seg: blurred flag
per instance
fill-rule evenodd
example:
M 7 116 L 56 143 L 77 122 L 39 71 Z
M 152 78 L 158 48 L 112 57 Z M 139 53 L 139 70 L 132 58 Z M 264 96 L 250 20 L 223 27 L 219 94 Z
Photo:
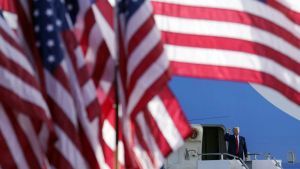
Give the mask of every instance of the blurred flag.
M 122 0 L 117 2 L 118 16 L 119 71 L 118 75 L 119 95 L 121 107 L 120 119 L 123 132 L 123 138 L 125 158 L 125 168 L 161 168 L 164 159 L 171 152 L 175 150 L 184 143 L 183 140 L 187 137 L 190 132 L 190 128 L 176 100 L 168 88 L 168 81 L 170 78 L 169 67 L 169 63 L 164 51 L 160 33 L 156 27 L 152 13 L 152 7 L 150 1 L 142 0 Z
M 298 56 L 300 51 L 299 8 L 298 2 L 290 0 L 269 1 L 257 0 L 225 0 L 221 1 L 213 0 L 190 0 L 186 1 L 172 0 L 153 0 L 152 2 L 157 23 L 162 32 L 162 36 L 165 43 L 166 52 L 171 62 L 171 66 L 173 71 L 176 75 L 237 81 L 257 83 L 270 87 L 276 90 L 296 104 L 300 105 L 300 80 L 299 76 L 300 72 L 299 66 L 300 60 Z
M 117 60 L 115 52 L 115 44 L 116 37 L 115 37 L 113 20 L 114 12 L 107 0 L 98 0 L 94 6 L 93 11 L 89 11 L 85 18 L 84 30 L 81 34 L 81 45 L 84 50 L 85 57 L 97 88 L 97 95 L 102 107 L 101 126 L 102 137 L 100 138 L 102 145 L 106 162 L 111 168 L 115 167 L 114 153 L 116 153 L 116 137 L 119 137 L 119 149 L 118 153 L 119 157 L 118 162 L 120 168 L 160 168 L 164 159 L 169 153 L 175 150 L 183 143 L 183 139 L 189 134 L 190 129 L 181 109 L 175 98 L 167 87 L 152 91 L 150 89 L 149 93 L 161 90 L 161 94 L 156 96 L 151 103 L 151 110 L 145 106 L 148 102 L 139 103 L 143 111 L 139 113 L 139 118 L 131 122 L 135 129 L 131 133 L 125 125 L 126 118 L 120 116 L 118 128 L 119 136 L 116 136 L 116 121 L 115 106 L 116 102 L 115 98 L 116 90 L 114 79 Z M 145 2 L 140 10 L 147 9 L 138 14 L 146 13 L 145 18 L 139 20 L 141 28 L 136 27 L 134 31 L 141 30 L 134 36 L 141 38 L 130 43 L 120 40 L 118 44 L 128 46 L 124 43 L 132 44 L 132 51 L 139 46 L 140 51 L 145 50 L 144 54 L 138 54 L 132 57 L 141 61 L 137 67 L 144 67 L 145 69 L 136 70 L 132 78 L 127 80 L 132 81 L 132 87 L 137 89 L 148 82 L 139 79 L 145 78 L 151 80 L 151 76 L 164 76 L 159 74 L 155 75 L 156 72 L 149 66 L 153 66 L 159 69 L 167 71 L 167 65 L 158 63 L 162 63 L 165 58 L 161 55 L 163 49 L 159 40 L 160 36 L 155 27 L 151 13 L 148 9 L 150 5 Z M 140 141 L 131 145 L 130 138 L 123 140 L 125 135 L 132 135 Z M 162 116 L 168 120 L 165 121 L 159 118 L 153 118 L 153 113 L 157 113 L 161 112 Z M 119 64 L 124 64 L 130 55 L 128 53 L 119 59 L 125 61 Z M 145 37 L 144 46 L 150 43 L 150 48 L 143 48 L 140 44 Z M 121 70 L 126 67 L 128 68 L 132 65 L 121 65 Z M 144 96 L 143 92 L 138 94 L 142 98 L 151 96 Z M 136 81 L 141 81 L 139 86 L 135 86 Z M 131 26 L 135 25 L 135 21 L 131 21 Z M 122 104 L 124 109 L 126 111 L 126 105 Z M 173 138 L 169 133 L 175 133 Z M 131 153 L 133 147 L 137 150 Z M 149 41 L 152 37 L 156 41 Z M 148 40 L 145 36 L 150 34 Z M 152 33 L 149 33 L 150 29 L 153 29 Z M 168 129 L 162 126 L 170 126 Z M 138 9 L 141 2 L 138 2 Z M 140 153 L 145 153 L 142 157 Z M 148 90 L 146 87 L 142 90 Z M 149 70 L 149 74 L 145 73 Z M 118 99 L 122 100 L 122 96 Z M 179 126 L 182 130 L 178 130 Z M 148 29 L 143 28 L 148 27 Z
M 97 95 L 99 103 L 100 103 L 102 112 L 100 116 L 100 133 L 99 140 L 103 149 L 104 161 L 109 169 L 115 169 L 116 157 L 116 129 L 115 94 L 115 89 L 114 85 L 116 64 L 114 53 L 115 47 L 113 44 L 115 40 L 115 36 L 113 24 L 113 20 L 114 12 L 112 7 L 107 0 L 99 0 L 87 10 L 81 27 L 77 22 L 79 30 L 78 36 L 80 40 L 80 44 L 83 50 L 88 69 L 97 88 Z
M 47 94 L 47 102 L 51 111 L 55 127 L 55 131 L 58 139 L 53 146 L 49 147 L 48 156 L 51 165 L 57 168 L 100 168 L 100 164 L 103 159 L 100 145 L 98 140 L 99 134 L 99 120 L 100 108 L 97 101 L 95 88 L 93 83 L 89 78 L 81 48 L 79 47 L 73 31 L 73 24 L 76 20 L 76 16 L 79 11 L 79 1 L 47 1 L 33 0 L 32 20 L 36 37 L 36 45 L 39 49 L 43 70 L 43 78 Z
M 44 1 L 40 0 L 26 1 L 17 0 L 11 1 L 1 1 L 0 7 L 8 12 L 5 17 L 9 20 L 8 24 L 13 30 L 11 34 L 19 37 L 19 41 L 28 57 L 28 64 L 20 78 L 37 90 L 33 92 L 34 96 L 26 92 L 20 104 L 37 102 L 37 108 L 33 106 L 34 110 L 24 109 L 24 105 L 19 106 L 18 102 L 3 103 L 0 107 L 1 122 L 0 127 L 0 142 L 4 155 L 0 162 L 0 168 L 82 168 L 115 168 L 117 146 L 115 141 L 119 138 L 118 164 L 122 168 L 160 168 L 165 157 L 181 145 L 190 132 L 190 128 L 177 101 L 167 86 L 169 77 L 168 62 L 164 54 L 159 32 L 155 27 L 151 5 L 148 1 L 120 1 L 118 5 L 119 9 L 120 39 L 116 42 L 115 33 L 113 27 L 113 9 L 106 0 L 91 1 L 79 0 Z M 116 99 L 120 99 L 120 116 L 117 124 L 115 109 Z M 117 93 L 114 78 L 117 73 L 119 80 L 119 98 L 114 98 Z M 16 82 L 5 86 L 17 94 Z M 55 140 L 50 140 L 49 132 L 54 125 Z M 120 45 L 120 57 L 117 58 L 115 43 Z M 6 45 L 13 42 L 8 38 L 2 48 L 7 49 Z M 9 107 L 11 103 L 17 104 L 16 110 Z M 23 64 L 23 60 L 17 55 L 12 55 Z M 11 71 L 19 73 L 19 69 L 14 67 Z M 33 73 L 31 77 L 25 73 L 29 70 Z M 36 124 L 35 118 L 43 121 Z M 115 69 L 117 64 L 119 60 L 119 69 Z M 99 102 L 103 113 L 100 114 Z M 23 88 L 27 84 L 20 84 Z M 98 87 L 95 91 L 94 83 Z M 12 143 L 19 146 L 12 147 Z M 48 124 L 48 128 L 43 124 Z
M 41 134 L 46 130 L 49 135 L 53 130 L 52 119 L 47 105 L 45 100 L 43 97 L 40 86 L 36 77 L 36 73 L 23 49 L 20 44 L 20 40 L 16 33 L 11 28 L 4 18 L 4 16 L 1 9 L 0 14 L 0 71 L 0 95 L 1 93 L 0 102 L 0 167 L 4 169 L 11 168 L 45 168 L 49 166 L 43 143 L 40 141 L 49 141 L 48 139 L 44 140 Z

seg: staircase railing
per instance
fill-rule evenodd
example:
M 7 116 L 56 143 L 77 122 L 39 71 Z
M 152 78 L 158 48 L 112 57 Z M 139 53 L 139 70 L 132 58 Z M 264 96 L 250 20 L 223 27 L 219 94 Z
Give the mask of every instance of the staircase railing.
M 246 169 L 250 169 L 249 168 L 244 161 L 244 160 L 238 157 L 231 154 L 225 153 L 207 153 L 203 154 L 196 154 L 198 155 L 198 159 L 202 157 L 203 156 L 213 156 L 217 155 L 220 156 L 221 161 L 222 160 L 224 160 L 224 155 L 227 156 L 229 156 L 233 158 L 234 159 L 236 159 L 240 161 L 242 165 L 242 167 L 245 167 Z

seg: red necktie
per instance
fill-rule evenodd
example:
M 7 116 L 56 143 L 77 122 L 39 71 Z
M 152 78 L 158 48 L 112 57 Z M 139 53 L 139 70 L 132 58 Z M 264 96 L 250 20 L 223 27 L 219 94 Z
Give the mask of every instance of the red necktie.
M 236 142 L 236 155 L 238 155 L 239 149 L 238 138 L 237 135 L 235 140 Z

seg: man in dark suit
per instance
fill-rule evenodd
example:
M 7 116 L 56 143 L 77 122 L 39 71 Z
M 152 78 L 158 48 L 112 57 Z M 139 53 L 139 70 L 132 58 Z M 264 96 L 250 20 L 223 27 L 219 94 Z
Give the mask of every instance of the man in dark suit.
M 247 158 L 247 149 L 246 142 L 244 137 L 239 135 L 240 129 L 239 131 L 239 127 L 237 127 L 233 128 L 234 135 L 229 134 L 230 132 L 230 128 L 225 135 L 225 139 L 228 143 L 228 153 L 236 156 L 242 159 Z M 234 159 L 231 157 L 229 157 L 229 159 Z

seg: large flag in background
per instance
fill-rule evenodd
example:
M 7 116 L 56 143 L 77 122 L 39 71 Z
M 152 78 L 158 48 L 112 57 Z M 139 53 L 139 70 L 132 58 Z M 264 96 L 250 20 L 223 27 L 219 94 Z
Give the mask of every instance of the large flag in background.
M 153 0 L 152 2 L 157 23 L 162 32 L 162 36 L 165 43 L 165 48 L 168 56 L 171 61 L 171 66 L 174 74 L 177 75 L 204 78 L 250 82 L 265 85 L 274 89 L 296 104 L 300 105 L 300 81 L 299 77 L 300 73 L 299 65 L 300 61 L 299 53 L 300 51 L 299 6 L 298 2 L 290 0 L 269 1 L 247 0 L 187 0 L 183 1 L 177 0 Z

